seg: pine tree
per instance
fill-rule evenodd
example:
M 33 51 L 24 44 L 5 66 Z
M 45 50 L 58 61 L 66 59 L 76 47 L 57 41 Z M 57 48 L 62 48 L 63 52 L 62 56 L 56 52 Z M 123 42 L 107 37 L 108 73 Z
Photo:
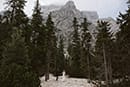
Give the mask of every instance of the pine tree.
M 59 44 L 57 50 L 57 56 L 55 60 L 56 61 L 55 66 L 56 71 L 55 69 L 56 75 L 55 73 L 56 77 L 56 80 L 58 80 L 58 76 L 61 75 L 62 75 L 62 73 L 65 69 L 65 62 L 64 49 L 63 38 L 60 38 Z
M 32 57 L 32 65 L 36 72 L 41 75 L 42 74 L 44 73 L 44 69 L 45 59 L 46 55 L 45 57 L 45 27 L 44 27 L 42 15 L 40 6 L 39 4 L 39 0 L 37 0 L 36 5 L 34 9 L 31 21 L 31 29 L 32 27 L 31 32 L 31 38 L 32 38 L 31 40 L 30 51 L 33 51 L 30 53 L 30 57 Z M 38 67 L 41 66 L 40 68 Z
M 49 71 L 52 73 L 56 72 L 55 71 L 54 67 L 55 69 L 55 62 L 57 51 L 57 39 L 55 34 L 55 30 L 54 21 L 53 23 L 51 16 L 51 12 L 48 16 L 48 18 L 46 22 L 46 41 L 45 39 L 46 44 L 45 42 L 46 51 L 47 55 L 46 53 L 46 69 L 45 73 L 46 71 L 45 76 L 45 77 L 46 82 L 49 78 Z
M 88 29 L 88 28 L 90 24 L 87 20 L 88 19 L 84 18 L 84 21 L 81 25 L 82 29 L 81 40 L 81 66 L 80 64 L 81 68 L 81 69 L 83 77 L 85 77 L 89 79 L 90 79 L 90 55 L 91 41 L 91 35 Z
M 28 19 L 23 10 L 24 10 L 24 8 L 26 1 L 24 0 L 7 0 L 7 3 L 6 4 L 8 5 L 8 9 L 4 12 L 3 19 L 3 24 L 2 22 L 3 27 L 3 31 L 6 30 L 7 34 L 8 32 L 7 37 L 11 38 L 7 40 L 7 44 L 12 40 L 12 36 L 14 32 L 14 29 L 18 29 L 18 31 L 22 32 L 19 34 L 23 34 L 21 36 L 25 38 L 24 34 L 25 32 L 25 28 L 27 27 Z M 5 35 L 5 32 L 4 33 Z
M 110 62 L 111 64 L 111 57 L 112 51 L 111 53 L 112 41 L 113 43 L 111 35 L 109 31 L 110 28 L 108 22 L 102 22 L 104 21 L 99 22 L 98 20 L 98 28 L 99 32 L 98 32 L 96 44 L 95 48 L 96 52 L 96 61 L 97 59 L 96 66 L 97 70 L 100 70 L 95 72 L 98 72 L 97 76 L 99 76 L 98 79 L 105 79 L 106 81 L 106 86 L 109 87 L 109 83 L 108 80 L 109 82 L 109 78 L 108 76 L 111 70 L 109 70 L 109 67 L 111 67 L 110 64 L 111 66 Z M 105 71 L 105 75 L 104 73 Z
M 9 0 L 7 1 L 8 9 L 6 12 L 8 13 L 9 22 L 13 24 L 12 25 L 21 29 L 21 28 L 25 27 L 26 23 L 27 25 L 28 19 L 26 15 L 23 10 L 24 10 L 24 8 L 26 1 L 24 0 Z
M 26 44 L 28 42 L 27 38 L 29 37 L 27 37 L 28 33 L 27 31 L 29 31 L 28 21 L 29 21 L 28 17 L 27 16 L 24 12 L 24 8 L 26 3 L 26 0 L 7 0 L 6 5 L 7 3 L 7 9 L 4 13 L 4 17 L 5 15 L 4 19 L 5 18 L 7 23 L 10 25 L 12 26 L 10 27 L 16 27 L 17 29 L 21 29 L 23 34 L 23 37 L 25 37 Z
M 68 49 L 70 50 L 68 50 L 71 57 L 71 64 L 70 68 L 71 66 L 71 71 L 70 76 L 75 77 L 80 77 L 81 75 L 81 74 L 80 70 L 81 72 L 80 67 L 80 38 L 78 30 L 79 30 L 79 26 L 78 23 L 77 18 L 74 18 L 73 22 L 73 26 L 74 30 L 73 32 L 72 41 L 70 47 L 72 47 Z
M 113 72 L 115 73 L 115 77 L 121 78 L 125 78 L 127 75 L 129 78 L 130 74 L 130 70 L 128 69 L 130 66 L 130 62 L 129 64 L 130 60 L 130 28 L 129 30 L 130 26 L 130 2 L 128 2 L 128 9 L 125 14 L 120 13 L 119 17 L 117 19 L 117 23 L 120 24 L 120 30 L 117 34 L 116 41 L 116 46 L 117 52 L 116 50 L 117 54 L 116 52 L 116 57 L 115 61 L 112 62 L 117 65 L 112 66 L 115 68 L 113 69 L 117 69 Z

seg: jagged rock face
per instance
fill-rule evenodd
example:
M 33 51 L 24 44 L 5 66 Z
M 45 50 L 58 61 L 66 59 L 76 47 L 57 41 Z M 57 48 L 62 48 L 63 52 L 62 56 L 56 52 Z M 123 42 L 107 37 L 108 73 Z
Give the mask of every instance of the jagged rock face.
M 68 1 L 63 7 L 65 10 L 66 8 L 69 9 L 67 8 L 72 9 L 76 9 L 76 7 L 73 1 Z
M 70 2 L 69 1 L 66 5 L 62 6 L 60 10 L 54 11 L 53 10 L 52 15 L 53 21 L 55 22 L 55 26 L 61 31 L 57 34 L 62 35 L 67 39 L 67 37 L 69 37 L 73 29 L 72 30 L 73 21 L 74 16 L 75 17 L 79 20 L 77 21 L 81 21 L 80 17 L 81 18 L 82 17 L 80 11 L 76 9 L 75 5 L 73 4 L 75 3 Z
M 77 9 L 73 1 L 71 1 L 67 2 L 64 6 L 53 6 L 55 5 L 51 6 L 53 5 L 49 6 L 44 6 L 42 9 L 42 10 L 44 14 L 43 16 L 46 17 L 49 12 L 53 13 L 52 14 L 52 17 L 56 27 L 60 30 L 58 33 L 60 35 L 62 35 L 67 39 L 71 33 L 73 29 L 72 30 L 73 18 L 76 17 L 78 19 L 79 23 L 83 20 L 83 18 L 87 17 L 89 20 L 90 22 L 92 18 L 92 20 L 97 20 L 98 18 L 98 16 L 96 12 L 82 12 Z
M 63 6 L 55 6 L 57 5 L 43 6 L 42 8 L 43 14 L 44 12 L 43 16 L 45 20 L 46 19 L 48 14 L 51 12 L 53 21 L 54 21 L 56 28 L 60 30 L 57 33 L 58 36 L 62 36 L 61 35 L 65 38 L 66 45 L 68 43 L 69 39 L 71 36 L 71 34 L 73 30 L 72 26 L 73 24 L 73 19 L 75 16 L 78 20 L 79 24 L 83 21 L 83 18 L 87 18 L 90 23 L 91 21 L 91 25 L 89 26 L 89 30 L 92 35 L 93 40 L 95 41 L 94 38 L 95 40 L 95 35 L 94 37 L 93 33 L 98 31 L 96 30 L 97 22 L 98 20 L 102 20 L 105 21 L 110 22 L 111 26 L 111 28 L 110 32 L 114 33 L 115 34 L 119 29 L 119 25 L 117 25 L 115 20 L 111 18 L 99 19 L 99 17 L 97 13 L 98 12 L 86 11 L 81 11 L 77 9 L 73 1 L 69 1 Z

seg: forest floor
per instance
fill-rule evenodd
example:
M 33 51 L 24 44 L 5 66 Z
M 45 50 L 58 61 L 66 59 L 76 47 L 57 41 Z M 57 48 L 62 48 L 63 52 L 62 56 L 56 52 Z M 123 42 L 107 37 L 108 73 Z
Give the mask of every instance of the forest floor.
M 41 82 L 41 86 L 44 87 L 96 87 L 94 84 L 90 83 L 89 84 L 87 79 L 71 78 L 67 78 L 69 77 L 65 76 L 66 77 L 60 76 L 58 81 L 54 80 L 56 79 L 54 76 L 50 75 L 50 81 L 49 79 L 46 83 L 44 79 L 46 78 L 44 77 L 42 77 L 40 78 Z

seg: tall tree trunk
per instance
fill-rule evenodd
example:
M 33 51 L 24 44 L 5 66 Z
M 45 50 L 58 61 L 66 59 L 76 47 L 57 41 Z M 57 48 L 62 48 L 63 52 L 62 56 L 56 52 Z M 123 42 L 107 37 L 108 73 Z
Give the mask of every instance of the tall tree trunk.
M 103 42 L 102 46 L 103 44 L 103 55 L 104 61 L 105 73 L 106 85 L 108 87 L 109 87 L 108 78 L 108 74 L 107 63 L 105 50 L 105 46 Z
M 87 59 L 88 69 L 88 79 L 90 79 L 90 57 L 89 50 L 89 46 L 88 49 L 88 55 Z
M 47 67 L 46 71 L 45 76 L 45 81 L 48 81 L 49 79 L 49 63 L 48 62 L 46 69 Z
M 58 75 L 56 75 L 56 81 L 58 81 Z
M 58 81 L 58 67 L 57 62 L 57 58 L 55 58 L 55 69 L 56 81 Z
M 49 79 L 49 73 L 50 61 L 49 60 L 50 56 L 50 52 L 48 50 L 47 55 L 46 65 L 46 69 L 45 73 L 46 71 L 45 76 L 45 81 L 48 81 Z
M 109 80 L 110 84 L 113 84 L 112 72 L 111 59 L 110 57 L 109 63 L 109 67 L 108 65 L 109 71 Z

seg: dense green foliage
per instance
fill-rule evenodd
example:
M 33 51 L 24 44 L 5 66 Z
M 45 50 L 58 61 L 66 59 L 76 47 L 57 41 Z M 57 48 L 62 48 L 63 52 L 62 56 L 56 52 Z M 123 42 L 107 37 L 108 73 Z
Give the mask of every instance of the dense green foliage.
M 45 47 L 45 27 L 43 23 L 43 19 L 40 6 L 39 4 L 39 0 L 37 0 L 36 5 L 33 12 L 31 22 L 31 27 L 30 31 L 31 35 L 30 36 L 30 40 L 29 49 L 30 53 L 29 55 L 32 60 L 31 59 L 31 63 L 35 72 L 36 72 L 40 75 L 44 74 L 45 72 L 44 68 L 46 55 L 45 50 L 46 52 Z M 40 66 L 42 67 L 39 67 Z
M 124 81 L 120 81 L 120 83 L 116 84 L 116 87 L 125 87 L 123 86 L 128 87 L 130 84 L 129 85 L 130 81 L 130 68 L 129 70 L 130 66 L 130 2 L 128 2 L 128 9 L 125 14 L 120 13 L 119 17 L 117 19 L 117 23 L 120 24 L 120 30 L 116 35 L 114 55 L 114 59 L 112 60 L 113 66 L 112 65 L 113 71 L 113 78 L 120 79 L 120 78 Z
M 28 46 L 26 42 L 26 29 L 28 29 L 28 19 L 23 10 L 24 10 L 25 2 L 27 1 L 23 0 L 8 0 L 7 2 L 8 8 L 4 13 L 3 18 L 1 19 L 2 21 L 0 25 L 1 34 L 0 38 L 1 46 L 1 57 L 2 57 L 0 61 L 1 61 L 0 70 L 0 85 L 3 87 L 23 87 L 39 87 L 40 83 L 40 81 L 38 75 L 34 72 L 33 72 L 31 64 L 31 60 L 28 54 Z
M 57 55 L 55 61 L 55 71 L 54 75 L 56 75 L 57 77 L 57 81 L 58 79 L 59 74 L 60 75 L 62 75 L 62 73 L 65 69 L 65 62 L 64 49 L 63 38 L 60 38 L 57 51 Z
M 81 52 L 81 57 L 80 62 L 81 62 L 80 66 L 82 73 L 83 77 L 90 79 L 90 75 L 91 71 L 90 68 L 91 70 L 90 66 L 91 68 L 90 63 L 90 61 L 91 57 L 90 59 L 91 55 L 90 53 L 91 47 L 91 35 L 88 29 L 88 28 L 90 24 L 87 20 L 88 19 L 84 18 L 84 21 L 81 25 L 82 29 L 81 38 L 81 50 L 80 48 Z
M 77 76 L 75 77 L 80 77 L 81 73 L 79 72 L 81 71 L 80 68 L 80 39 L 78 29 L 79 31 L 79 27 L 78 23 L 77 18 L 74 18 L 73 23 L 73 30 L 74 28 L 73 32 L 72 41 L 71 43 L 68 51 L 69 51 L 71 58 L 71 63 L 70 67 L 71 73 L 70 71 L 70 76 L 75 76 L 73 77 Z
M 101 22 L 98 23 L 98 32 L 96 44 L 95 47 L 96 59 L 95 63 L 96 61 L 95 65 L 96 63 L 95 67 L 96 67 L 98 71 L 95 72 L 98 72 L 96 76 L 99 76 L 95 78 L 102 79 L 105 77 L 103 72 L 105 72 L 104 65 L 103 48 L 105 51 L 106 55 L 107 67 L 108 67 L 112 64 L 108 64 L 111 63 L 111 57 L 112 59 L 111 53 L 112 55 L 111 51 L 112 53 L 111 47 L 112 49 L 112 42 L 113 44 L 112 39 L 110 32 L 109 33 L 110 27 L 109 29 L 109 24 L 106 22 L 101 21 Z M 104 44 L 104 49 L 103 47 Z

